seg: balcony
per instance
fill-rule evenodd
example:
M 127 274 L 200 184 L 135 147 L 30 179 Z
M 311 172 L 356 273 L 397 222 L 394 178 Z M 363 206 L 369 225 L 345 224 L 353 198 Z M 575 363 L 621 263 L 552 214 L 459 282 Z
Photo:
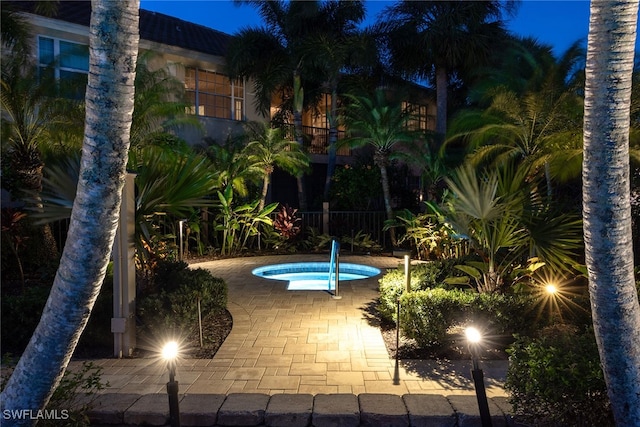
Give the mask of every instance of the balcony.
M 329 139 L 329 129 L 309 126 L 303 126 L 304 141 L 305 149 L 309 154 L 326 155 L 328 154 Z M 349 147 L 342 147 L 337 150 L 337 156 L 351 156 L 352 152 Z M 293 124 L 287 127 L 287 137 L 293 139 L 294 131 Z M 345 138 L 345 131 L 339 130 L 337 139 L 340 140 Z

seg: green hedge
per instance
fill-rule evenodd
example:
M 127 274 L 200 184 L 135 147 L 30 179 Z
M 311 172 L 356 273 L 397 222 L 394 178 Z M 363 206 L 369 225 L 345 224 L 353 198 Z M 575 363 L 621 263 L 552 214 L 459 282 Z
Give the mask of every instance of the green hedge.
M 200 307 L 203 316 L 226 308 L 228 296 L 226 283 L 223 279 L 212 276 L 206 269 L 186 269 L 186 263 L 171 263 L 175 265 L 163 265 L 157 272 L 157 279 L 155 283 L 156 292 L 142 297 L 138 305 L 138 314 L 143 327 L 153 334 L 164 332 L 168 329 L 185 329 L 197 322 L 198 318 L 197 304 L 200 300 Z
M 564 325 L 558 325 L 543 330 L 539 338 L 518 338 L 509 350 L 510 363 L 505 386 L 510 395 L 510 400 L 516 413 L 525 420 L 540 425 L 603 426 L 613 426 L 613 421 L 593 330 L 582 332 L 576 328 Z
M 397 315 L 397 302 L 400 297 L 401 311 L 400 328 L 406 337 L 414 339 L 417 345 L 424 348 L 440 347 L 446 344 L 452 328 L 471 323 L 481 325 L 494 337 L 498 346 L 511 341 L 514 333 L 530 335 L 539 324 L 534 306 L 535 301 L 532 296 L 521 294 L 478 293 L 468 289 L 451 288 L 443 283 L 444 279 L 451 275 L 453 263 L 443 262 L 429 262 L 411 266 L 411 292 L 405 293 L 405 274 L 402 268 L 388 271 L 379 281 L 380 293 L 378 311 L 383 319 L 395 323 Z
M 487 330 L 494 339 L 496 347 L 500 345 L 501 341 L 508 342 L 514 333 L 529 332 L 535 324 L 534 316 L 527 315 L 527 313 L 533 314 L 533 300 L 527 296 L 498 294 L 481 294 L 454 289 L 450 290 L 438 288 L 405 293 L 400 297 L 401 311 L 400 328 L 404 335 L 415 340 L 417 345 L 424 348 L 439 347 L 447 344 L 449 339 L 448 332 L 455 327 L 462 327 L 468 324 L 482 325 L 483 329 Z
M 404 291 L 406 286 L 404 268 L 400 268 L 393 270 L 388 270 L 385 274 L 379 281 L 380 297 L 378 307 L 378 311 L 386 321 L 396 322 L 397 301 Z M 410 276 L 410 286 L 413 291 L 423 290 L 431 288 L 437 287 L 440 281 L 441 271 L 441 263 L 437 262 L 430 262 L 411 265 Z
M 35 329 L 38 324 L 50 292 L 52 285 L 43 284 L 28 287 L 21 293 L 13 295 L 3 295 L 1 301 L 1 310 L 2 316 L 0 324 L 1 336 L 1 345 L 3 353 L 20 354 L 24 351 Z M 113 336 L 110 329 L 113 306 L 112 290 L 113 284 L 113 276 L 110 264 L 99 295 L 92 310 L 91 315 L 78 343 L 74 355 L 89 356 L 104 355 L 105 350 L 110 351 L 113 345 Z

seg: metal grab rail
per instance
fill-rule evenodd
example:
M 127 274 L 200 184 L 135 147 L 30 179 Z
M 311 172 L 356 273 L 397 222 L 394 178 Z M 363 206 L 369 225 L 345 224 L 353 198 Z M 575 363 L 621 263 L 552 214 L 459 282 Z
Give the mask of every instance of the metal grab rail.
M 330 293 L 332 286 L 332 278 L 334 285 L 334 292 L 332 298 L 336 299 L 340 299 L 339 292 L 339 257 L 340 243 L 334 239 L 331 246 L 331 254 L 329 266 L 328 285 L 328 290 Z

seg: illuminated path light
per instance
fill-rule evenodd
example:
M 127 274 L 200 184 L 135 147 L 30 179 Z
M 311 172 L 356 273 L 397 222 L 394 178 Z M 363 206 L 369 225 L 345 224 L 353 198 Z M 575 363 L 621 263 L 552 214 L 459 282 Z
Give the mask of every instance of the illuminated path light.
M 177 360 L 179 353 L 179 347 L 177 342 L 173 341 L 170 341 L 166 343 L 162 349 L 162 358 L 166 361 L 169 372 L 169 381 L 167 384 L 167 392 L 169 401 L 170 423 L 171 427 L 180 427 L 180 420 L 179 407 L 178 392 L 179 386 L 177 381 L 175 381 L 175 375 Z
M 479 368 L 478 357 L 478 348 L 482 340 L 482 334 L 476 327 L 466 327 L 465 333 L 472 359 L 472 378 L 473 378 L 480 415 L 482 427 L 492 427 L 492 422 L 489 410 L 484 381 L 484 375 L 482 369 Z

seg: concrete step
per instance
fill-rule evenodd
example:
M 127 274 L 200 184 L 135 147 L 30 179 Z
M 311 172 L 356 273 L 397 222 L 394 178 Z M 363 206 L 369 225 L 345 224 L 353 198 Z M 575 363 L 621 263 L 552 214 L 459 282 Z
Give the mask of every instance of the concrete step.
M 221 426 L 324 427 L 469 427 L 482 426 L 476 396 L 469 395 L 406 394 L 402 396 L 390 394 L 319 394 L 314 396 L 309 394 L 281 394 L 271 395 L 252 393 L 235 393 L 230 395 L 210 394 L 189 394 L 180 396 L 180 418 L 182 427 L 197 426 Z M 167 394 L 153 394 L 141 395 L 113 393 L 114 394 L 99 394 L 88 414 L 93 426 L 124 426 L 137 425 L 164 426 L 169 424 L 169 409 Z M 516 426 L 511 414 L 511 408 L 505 398 L 495 397 L 488 399 L 493 427 L 507 427 Z

